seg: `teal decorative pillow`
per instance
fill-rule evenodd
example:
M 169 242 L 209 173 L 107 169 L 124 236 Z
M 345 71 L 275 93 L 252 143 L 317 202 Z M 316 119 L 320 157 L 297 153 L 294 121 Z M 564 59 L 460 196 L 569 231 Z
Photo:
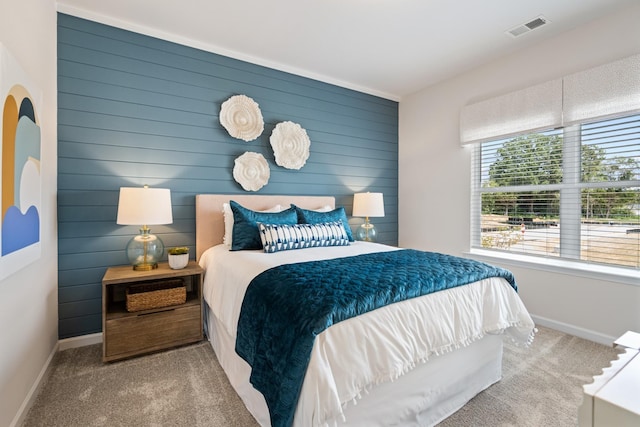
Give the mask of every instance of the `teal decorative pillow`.
M 297 222 L 300 224 L 314 224 L 340 221 L 343 225 L 350 242 L 354 241 L 344 207 L 340 207 L 328 212 L 319 212 L 300 208 L 294 205 L 290 205 L 297 211 Z
M 224 231 L 223 243 L 229 248 L 231 248 L 232 244 L 233 233 L 234 217 L 229 203 L 223 203 L 223 212 L 225 232 Z M 284 209 L 278 204 L 268 209 L 259 211 L 260 212 L 280 212 Z
M 262 244 L 265 252 L 270 253 L 287 250 L 300 249 L 314 247 L 341 246 L 345 246 L 349 245 L 348 235 L 341 221 L 313 224 L 272 224 L 258 223 L 258 227 Z
M 231 199 L 230 204 L 234 219 L 233 230 L 233 237 L 231 247 L 231 251 L 242 250 L 251 250 L 263 248 L 257 224 L 259 222 L 275 224 L 297 224 L 297 215 L 294 207 L 277 213 L 257 212 L 246 208 Z

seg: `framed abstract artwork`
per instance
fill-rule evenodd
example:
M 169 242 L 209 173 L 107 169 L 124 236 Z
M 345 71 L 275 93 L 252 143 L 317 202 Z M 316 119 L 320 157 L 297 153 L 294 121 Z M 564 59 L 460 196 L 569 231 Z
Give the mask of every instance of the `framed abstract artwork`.
M 25 73 L 15 57 L 0 43 L 0 104 L 2 108 L 0 118 L 1 139 L 0 144 L 0 216 L 0 279 L 5 278 L 40 258 L 41 252 L 42 185 L 41 170 L 41 128 L 40 117 L 41 93 Z

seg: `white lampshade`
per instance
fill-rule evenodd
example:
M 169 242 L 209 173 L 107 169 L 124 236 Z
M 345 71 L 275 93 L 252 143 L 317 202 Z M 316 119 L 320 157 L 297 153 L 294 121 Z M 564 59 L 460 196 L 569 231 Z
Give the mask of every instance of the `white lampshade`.
M 170 189 L 151 188 L 146 187 L 121 187 L 120 190 L 117 219 L 117 224 L 124 225 L 147 225 L 172 224 L 172 211 Z
M 148 225 L 167 224 L 172 223 L 172 211 L 170 189 L 150 188 L 146 186 L 140 188 L 122 187 L 120 191 L 117 218 L 117 224 L 124 225 L 141 225 L 140 234 L 133 237 L 127 245 L 126 250 L 127 257 L 135 270 L 150 270 L 156 268 L 164 253 L 164 244 L 160 238 L 150 233 Z
M 355 217 L 384 217 L 384 212 L 383 193 L 372 193 L 368 192 L 366 193 L 358 193 L 354 194 L 353 207 L 353 211 L 352 215 Z
M 384 217 L 384 212 L 383 193 L 368 193 L 358 193 L 354 194 L 353 207 L 353 211 L 352 213 L 354 217 L 365 217 L 365 222 L 356 230 L 355 237 L 356 240 L 372 242 L 376 242 L 378 233 L 374 225 L 369 222 L 369 217 Z

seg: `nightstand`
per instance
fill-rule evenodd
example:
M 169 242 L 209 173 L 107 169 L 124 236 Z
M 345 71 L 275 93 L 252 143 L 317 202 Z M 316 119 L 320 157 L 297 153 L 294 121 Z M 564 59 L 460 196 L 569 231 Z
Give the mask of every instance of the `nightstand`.
M 611 362 L 610 366 L 603 369 L 600 375 L 595 376 L 592 383 L 583 386 L 584 394 L 583 402 L 579 409 L 578 416 L 579 426 L 602 427 L 616 426 L 617 427 L 636 426 L 640 425 L 640 384 L 640 333 L 629 331 L 615 341 L 614 345 L 625 349 L 623 353 L 619 354 L 617 359 Z
M 134 271 L 130 265 L 113 267 L 108 268 L 102 280 L 102 291 L 103 361 L 107 362 L 200 341 L 203 337 L 202 298 L 203 269 L 193 260 L 183 269 L 172 270 L 167 263 L 160 263 L 157 269 L 149 271 Z M 160 285 L 164 282 L 174 282 L 180 280 L 186 289 L 186 301 L 182 304 L 129 312 L 126 307 L 126 292 L 133 287 L 148 284 Z

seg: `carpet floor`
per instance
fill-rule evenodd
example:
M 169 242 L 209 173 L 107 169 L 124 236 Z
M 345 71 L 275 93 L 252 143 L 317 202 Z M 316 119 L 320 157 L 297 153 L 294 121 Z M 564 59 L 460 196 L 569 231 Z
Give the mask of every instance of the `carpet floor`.
M 62 351 L 56 354 L 49 370 L 49 374 L 34 404 L 24 420 L 23 427 L 42 426 L 78 427 L 95 426 L 176 426 L 247 427 L 257 426 L 226 378 L 209 343 L 202 343 L 124 361 L 106 364 L 101 363 L 101 344 Z M 526 350 L 506 343 L 503 361 L 503 379 L 478 395 L 460 410 L 441 423 L 439 427 L 475 426 L 560 427 L 577 425 L 577 410 L 582 401 L 582 385 L 586 384 L 615 358 L 618 350 L 546 328 L 541 327 L 532 346 Z

